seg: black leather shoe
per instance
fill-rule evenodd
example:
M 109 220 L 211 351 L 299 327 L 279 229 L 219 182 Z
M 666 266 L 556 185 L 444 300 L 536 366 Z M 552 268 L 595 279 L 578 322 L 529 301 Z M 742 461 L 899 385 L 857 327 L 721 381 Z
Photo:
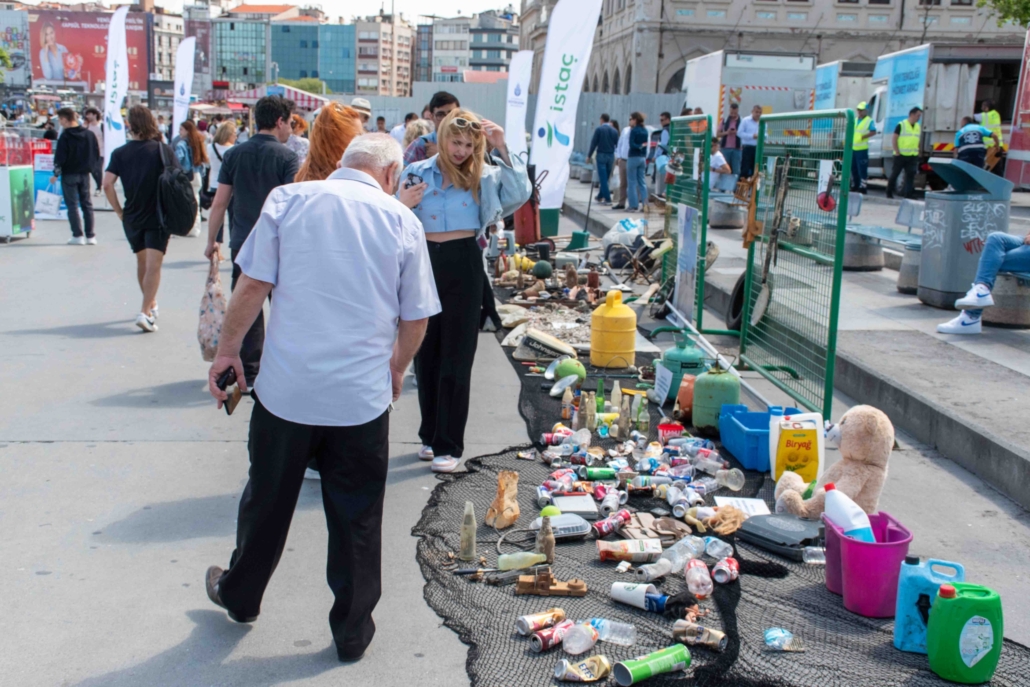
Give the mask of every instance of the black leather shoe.
M 256 621 L 258 616 L 248 617 L 239 616 L 225 606 L 220 597 L 218 586 L 219 581 L 224 572 L 224 570 L 217 566 L 212 566 L 207 569 L 205 580 L 205 584 L 208 597 L 214 604 L 226 610 L 229 618 L 239 623 L 250 623 Z

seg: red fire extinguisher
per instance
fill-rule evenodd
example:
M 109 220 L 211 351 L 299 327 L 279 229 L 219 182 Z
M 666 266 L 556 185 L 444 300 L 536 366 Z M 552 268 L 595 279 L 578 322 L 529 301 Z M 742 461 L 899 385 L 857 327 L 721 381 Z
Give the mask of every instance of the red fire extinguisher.
M 515 235 L 516 243 L 523 247 L 536 243 L 540 240 L 539 193 L 535 171 L 535 165 L 527 165 L 527 171 L 533 189 L 529 200 L 514 212 Z

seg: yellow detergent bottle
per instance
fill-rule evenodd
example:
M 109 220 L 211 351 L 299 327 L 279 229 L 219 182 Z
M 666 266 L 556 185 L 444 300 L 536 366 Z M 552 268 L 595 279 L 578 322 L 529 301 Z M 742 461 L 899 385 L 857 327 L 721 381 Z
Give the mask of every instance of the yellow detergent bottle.
M 825 440 L 821 413 L 806 413 L 797 415 L 771 416 L 769 442 L 771 461 L 771 477 L 777 481 L 785 471 L 794 471 L 807 483 L 815 482 L 821 476 L 825 459 Z

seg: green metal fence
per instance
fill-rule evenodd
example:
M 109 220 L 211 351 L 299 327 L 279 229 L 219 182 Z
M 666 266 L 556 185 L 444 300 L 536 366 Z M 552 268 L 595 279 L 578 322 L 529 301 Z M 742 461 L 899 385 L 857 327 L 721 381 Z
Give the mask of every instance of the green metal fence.
M 805 407 L 831 417 L 837 328 L 855 116 L 852 109 L 767 115 L 761 118 L 755 169 L 763 173 L 756 218 L 762 223 L 762 235 L 749 248 L 740 349 L 742 362 L 755 369 Z
M 668 150 L 670 160 L 669 168 L 678 171 L 675 182 L 666 187 L 665 235 L 673 240 L 676 248 L 663 256 L 663 281 L 677 273 L 677 266 L 681 260 L 681 256 L 696 255 L 694 324 L 701 333 L 737 333 L 724 330 L 711 330 L 703 328 L 707 233 L 708 226 L 710 157 L 714 123 L 711 114 L 672 118 Z M 692 250 L 681 252 L 684 247 L 679 245 L 679 203 L 696 210 L 693 226 L 696 243 Z

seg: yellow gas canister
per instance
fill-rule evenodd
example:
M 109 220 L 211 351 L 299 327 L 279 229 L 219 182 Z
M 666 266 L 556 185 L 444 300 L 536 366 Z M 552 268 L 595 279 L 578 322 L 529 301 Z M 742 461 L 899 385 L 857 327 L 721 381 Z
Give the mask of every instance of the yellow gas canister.
M 591 322 L 591 348 L 590 361 L 593 366 L 605 368 L 624 368 L 634 364 L 637 316 L 634 311 L 622 303 L 622 291 L 612 290 L 607 293 L 605 302 L 593 311 Z

